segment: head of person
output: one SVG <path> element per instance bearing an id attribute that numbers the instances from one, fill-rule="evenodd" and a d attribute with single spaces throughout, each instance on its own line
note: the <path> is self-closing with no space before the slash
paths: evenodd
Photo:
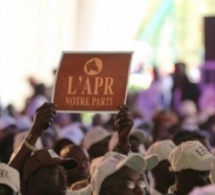
<path id="1" fill-rule="evenodd" d="M 89 160 L 89 156 L 86 150 L 79 146 L 71 145 L 69 145 L 65 147 L 65 148 L 61 150 L 60 155 L 63 158 L 73 158 L 77 160 L 78 162 L 78 167 L 75 168 L 70 170 L 67 170 L 67 180 L 68 186 L 70 186 L 75 182 L 86 179 L 89 177 L 89 165 L 90 161 Z"/>
<path id="2" fill-rule="evenodd" d="M 15 169 L 11 167 L 4 163 L 0 163 L 0 195 L 19 195 L 20 193 L 20 181 L 19 172 Z"/>
<path id="3" fill-rule="evenodd" d="M 92 189 L 92 195 L 117 195 L 121 194 L 126 195 L 141 195 L 148 194 L 149 190 L 148 189 L 148 185 L 147 180 L 144 174 L 144 170 L 150 169 L 157 165 L 158 161 L 158 158 L 155 154 L 147 158 L 143 158 L 140 154 L 134 153 L 127 156 L 114 152 L 109 152 L 101 159 L 100 159 L 93 173 L 90 181 Z"/>
<path id="4" fill-rule="evenodd" d="M 158 141 L 151 145 L 146 152 L 146 156 L 150 155 L 155 154 L 157 155 L 159 159 L 159 163 L 151 170 L 154 181 L 154 187 L 158 190 L 163 193 L 167 193 L 169 187 L 174 184 L 174 176 L 173 172 L 169 171 L 170 163 L 168 159 L 169 156 L 173 149 L 176 147 L 172 140 L 164 140 L 162 141 Z M 162 185 L 162 187 L 160 186 L 158 185 Z M 164 192 L 161 191 L 164 190 Z"/>
<path id="5" fill-rule="evenodd" d="M 153 133 L 153 139 L 154 141 L 158 141 L 169 136 L 169 132 L 168 131 L 170 127 L 178 123 L 178 119 L 177 114 L 169 110 L 161 110 L 154 114 L 153 119 L 152 119 L 154 124 Z"/>
<path id="6" fill-rule="evenodd" d="M 77 167 L 78 166 L 78 162 L 76 160 L 72 159 L 64 159 L 58 156 L 53 150 L 49 149 L 42 149 L 37 151 L 34 154 L 28 158 L 24 166 L 23 174 L 23 178 L 22 179 L 24 182 L 24 194 L 39 195 L 37 194 L 44 195 L 48 194 L 57 195 L 64 195 L 66 194 L 67 184 L 65 169 L 72 169 Z"/>
<path id="7" fill-rule="evenodd" d="M 142 130 L 135 129 L 131 131 L 129 138 L 129 142 L 131 145 L 131 150 L 132 152 L 136 152 L 144 155 L 146 150 L 145 147 L 144 143 L 146 140 L 146 136 L 144 132 L 142 131 L 144 130 Z"/>
<path id="8" fill-rule="evenodd" d="M 206 131 L 202 131 L 198 130 L 194 131 L 184 130 L 178 132 L 174 135 L 173 140 L 176 145 L 179 145 L 184 142 L 189 141 L 200 141 L 210 152 L 211 147 L 209 139 L 209 136 Z"/>
<path id="9" fill-rule="evenodd" d="M 81 145 L 82 141 L 84 137 L 84 133 L 82 132 L 81 128 L 73 124 L 71 124 L 62 128 L 59 134 L 59 138 L 54 144 L 53 148 L 55 152 L 59 155 L 61 150 L 65 147 L 72 144 L 75 145 Z"/>
<path id="10" fill-rule="evenodd" d="M 175 64 L 175 68 L 174 72 L 176 76 L 181 76 L 182 74 L 182 76 L 186 74 L 185 70 L 186 72 L 186 64 L 183 62 L 176 62 Z"/>
<path id="11" fill-rule="evenodd" d="M 182 190 L 187 193 L 191 192 L 194 187 L 200 186 L 204 186 L 210 184 L 209 175 L 209 170 L 211 169 L 211 165 L 214 159 L 214 158 L 207 148 L 198 141 L 188 141 L 182 143 L 174 149 L 173 150 L 170 155 L 168 159 L 169 159 L 171 165 L 171 169 L 175 174 L 176 184 L 176 191 L 184 189 Z"/>
<path id="12" fill-rule="evenodd" d="M 91 129 L 89 129 L 85 136 L 84 140 L 83 141 L 83 146 L 88 152 L 91 160 L 100 156 L 102 156 L 108 151 L 109 141 L 111 137 L 111 133 L 107 131 L 107 130 L 100 126 L 96 126 Z"/>

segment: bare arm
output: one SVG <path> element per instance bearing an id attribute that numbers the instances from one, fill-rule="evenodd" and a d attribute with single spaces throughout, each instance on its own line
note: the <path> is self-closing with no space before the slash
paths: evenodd
<path id="1" fill-rule="evenodd" d="M 27 158 L 31 155 L 32 149 L 25 144 L 25 141 L 32 146 L 36 146 L 35 145 L 38 139 L 41 135 L 45 129 L 47 129 L 49 125 L 53 120 L 55 116 L 56 113 L 54 104 L 50 103 L 45 103 L 39 108 L 37 110 L 35 114 L 33 123 L 28 135 L 27 136 L 21 146 L 19 150 L 11 160 L 10 159 L 9 165 L 13 167 L 19 171 L 21 175 L 23 167 Z"/>
<path id="2" fill-rule="evenodd" d="M 118 133 L 118 140 L 117 145 L 115 149 L 115 151 L 119 152 L 120 153 L 125 154 L 127 155 L 130 151 L 129 137 L 133 124 L 133 117 L 131 113 L 129 111 L 127 106 L 121 106 L 120 109 L 119 113 L 117 114 L 115 118 L 115 122 L 114 124 L 116 129 Z"/>

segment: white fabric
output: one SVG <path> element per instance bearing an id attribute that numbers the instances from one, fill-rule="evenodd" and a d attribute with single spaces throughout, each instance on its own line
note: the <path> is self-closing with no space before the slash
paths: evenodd
<path id="1" fill-rule="evenodd" d="M 147 170 L 153 168 L 157 165 L 158 161 L 158 157 L 155 155 L 148 158 L 143 159 L 142 155 L 135 153 L 128 155 L 128 156 L 114 152 L 107 152 L 101 161 L 100 159 L 98 164 L 97 162 L 97 165 L 91 178 L 91 184 L 93 195 L 98 195 L 102 184 L 105 179 L 106 178 L 119 170 L 124 166 L 127 166 L 136 172 L 139 173 L 147 169 Z"/>
<path id="2" fill-rule="evenodd" d="M 159 158 L 159 162 L 164 160 L 168 160 L 168 158 L 171 152 L 176 146 L 173 142 L 172 140 L 164 140 L 162 141 L 158 141 L 154 143 L 150 146 L 146 152 L 146 156 L 147 155 L 157 154 Z"/>
<path id="3" fill-rule="evenodd" d="M 72 125 L 69 125 L 63 128 L 60 133 L 59 138 L 61 139 L 65 138 L 71 140 L 74 144 L 79 145 L 81 145 L 82 141 L 84 137 L 84 134 L 78 125 L 70 124 Z"/>
<path id="4" fill-rule="evenodd" d="M 191 193 L 188 194 L 191 195 L 214 195 L 215 193 L 215 185 L 207 185 L 209 186 L 199 187 L 194 188 Z"/>
<path id="5" fill-rule="evenodd" d="M 8 186 L 15 192 L 20 192 L 20 181 L 19 172 L 15 169 L 9 166 L 4 163 L 0 163 L 0 184 L 4 184 Z"/>
<path id="6" fill-rule="evenodd" d="M 214 159 L 214 158 L 210 152 L 198 141 L 186 141 L 188 142 L 184 142 L 178 146 L 174 149 L 173 150 L 168 158 L 170 162 L 172 171 L 176 172 L 179 171 L 186 169 L 191 169 L 203 171 L 212 169 L 211 168 L 211 164 Z"/>
<path id="7" fill-rule="evenodd" d="M 86 134 L 83 142 L 83 146 L 86 150 L 90 149 L 90 148 L 93 144 L 97 143 L 110 136 L 111 136 L 111 133 L 106 130 L 102 127 L 101 126 L 97 126 L 90 129 L 89 130 Z"/>

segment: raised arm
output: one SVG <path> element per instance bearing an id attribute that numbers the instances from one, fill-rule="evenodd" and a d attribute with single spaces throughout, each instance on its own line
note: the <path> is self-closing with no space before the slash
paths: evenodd
<path id="1" fill-rule="evenodd" d="M 29 132 L 21 146 L 17 153 L 14 156 L 10 161 L 9 164 L 11 166 L 18 170 L 20 173 L 21 175 L 23 167 L 26 160 L 31 154 L 32 151 L 36 150 L 35 145 L 36 142 L 43 132 L 44 130 L 48 128 L 48 127 L 54 119 L 56 112 L 54 104 L 50 103 L 45 103 L 40 107 L 39 107 L 35 113 L 35 114 L 32 126 Z"/>
<path id="2" fill-rule="evenodd" d="M 116 151 L 120 153 L 125 154 L 127 155 L 130 151 L 129 136 L 130 133 L 133 126 L 133 117 L 131 113 L 129 112 L 128 107 L 123 105 L 123 106 L 120 107 L 120 110 L 118 114 L 116 115 L 114 124 L 116 129 L 118 133 L 118 142 L 116 147 L 115 150 Z"/>

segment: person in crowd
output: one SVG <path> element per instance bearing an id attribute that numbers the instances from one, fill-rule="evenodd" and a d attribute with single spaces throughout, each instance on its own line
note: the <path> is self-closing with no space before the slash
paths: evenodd
<path id="1" fill-rule="evenodd" d="M 159 111 L 163 109 L 165 109 L 164 104 L 164 98 L 163 89 L 162 85 L 163 85 L 159 70 L 157 69 L 159 68 L 154 67 L 153 70 L 153 75 L 154 77 L 148 89 L 145 90 L 140 92 L 137 97 L 136 104 L 136 109 L 138 112 L 142 117 L 143 118 L 148 120 L 151 119 L 154 114 Z"/>
<path id="2" fill-rule="evenodd" d="M 33 154 L 33 155 L 29 157 L 25 163 L 23 171 L 23 175 L 24 185 L 23 194 L 30 195 L 28 194 L 35 195 L 39 195 L 37 194 L 43 195 L 47 194 L 58 195 L 64 195 L 66 194 L 67 186 L 67 180 L 65 172 L 64 168 L 65 169 L 72 169 L 77 167 L 79 163 L 75 160 L 70 158 L 61 158 L 51 149 L 42 149 L 37 151 Z"/>
<path id="3" fill-rule="evenodd" d="M 4 163 L 0 163 L 0 195 L 19 195 L 20 193 L 20 177 L 19 172 L 15 169 L 11 167 Z"/>
<path id="4" fill-rule="evenodd" d="M 215 114 L 211 114 L 206 120 L 205 122 L 199 125 L 199 128 L 204 131 L 208 132 L 210 136 L 210 140 L 209 138 L 210 143 L 214 148 L 215 146 Z"/>
<path id="5" fill-rule="evenodd" d="M 26 172 L 26 164 L 29 159 L 37 158 L 38 152 L 37 155 L 29 156 L 33 153 L 31 152 L 36 153 L 35 143 L 41 135 L 45 129 L 49 128 L 48 127 L 54 119 L 56 113 L 54 104 L 50 103 L 45 103 L 40 107 L 38 108 L 35 114 L 32 126 L 22 145 L 21 145 L 19 149 L 11 158 L 9 165 L 17 169 L 20 173 L 22 178 L 28 178 L 28 176 L 24 175 L 24 167 Z M 121 106 L 119 111 L 115 118 L 114 126 L 118 132 L 119 138 L 116 148 L 117 152 L 124 154 L 128 154 L 130 150 L 129 139 L 129 135 L 133 125 L 133 119 L 131 114 L 126 106 Z M 36 186 L 43 185 L 39 179 L 41 176 L 47 179 L 47 183 L 52 183 L 51 181 L 54 177 L 57 181 L 55 186 L 60 192 L 60 194 L 64 194 L 65 185 L 67 188 L 67 183 L 65 179 L 66 177 L 61 173 L 63 172 L 62 167 L 57 165 L 58 168 L 50 166 L 42 166 L 41 169 L 38 169 L 38 173 L 34 173 L 38 176 L 36 184 L 33 176 L 31 182 L 33 182 L 32 186 Z M 91 195 L 91 187 L 89 184 L 86 188 L 77 193 L 72 191 L 67 190 L 66 195 L 72 195 L 78 194 Z M 45 194 L 51 194 L 47 192 L 48 190 L 52 191 L 52 189 L 46 187 L 46 191 Z M 46 157 L 44 158 L 49 158 L 49 156 L 46 148 Z M 44 174 L 48 174 L 50 177 L 45 177 Z M 26 184 L 31 180 L 27 179 Z M 59 188 L 59 183 L 63 183 L 61 185 Z M 42 190 L 39 194 L 43 194 Z M 48 173 L 45 169 L 49 170 Z M 28 187 L 27 190 L 31 190 Z M 57 153 L 51 152 L 53 154 Z"/>
<path id="6" fill-rule="evenodd" d="M 146 148 L 145 147 L 145 142 L 147 139 L 147 137 L 143 131 L 143 130 L 136 129 L 132 129 L 129 135 L 129 143 L 131 147 L 131 149 L 130 147 L 131 152 L 141 153 L 139 154 L 145 155 Z M 118 140 L 118 133 L 116 132 L 115 131 L 112 135 L 111 140 L 110 138 L 108 149 L 109 147 L 109 151 L 113 151 L 115 148 L 116 144 Z"/>
<path id="7" fill-rule="evenodd" d="M 97 165 L 93 174 L 90 181 L 92 190 L 92 195 L 117 195 L 121 194 L 126 195 L 149 195 L 149 190 L 147 180 L 143 172 L 152 168 L 158 164 L 158 158 L 155 154 L 147 158 L 143 158 L 142 155 L 136 153 L 130 154 L 128 156 L 114 152 L 110 152 L 105 154 L 105 156 L 101 159 Z"/>
<path id="8" fill-rule="evenodd" d="M 174 184 L 174 176 L 173 172 L 170 172 L 169 167 L 170 167 L 170 163 L 168 159 L 169 156 L 172 150 L 176 147 L 172 140 L 164 140 L 162 141 L 158 141 L 154 143 L 150 146 L 146 152 L 146 156 L 148 156 L 154 154 L 158 155 L 159 161 L 159 163 L 152 169 L 151 170 L 153 181 L 154 182 L 150 182 L 154 185 L 151 188 L 151 195 L 160 195 L 168 193 L 168 188 Z"/>
<path id="9" fill-rule="evenodd" d="M 73 145 L 68 145 L 60 151 L 60 157 L 65 158 L 72 158 L 77 160 L 78 162 L 78 167 L 73 169 L 67 170 L 67 180 L 68 188 L 70 188 L 74 183 L 82 180 L 86 180 L 85 184 L 89 183 L 88 182 L 89 174 L 89 164 L 90 166 L 89 156 L 86 150 L 79 146 Z M 84 185 L 83 187 L 85 187 Z"/>
<path id="10" fill-rule="evenodd" d="M 84 137 L 84 134 L 80 127 L 77 126 L 73 124 L 71 124 L 62 128 L 59 134 L 59 139 L 54 143 L 53 148 L 56 153 L 59 154 L 62 149 L 68 145 L 81 145 Z"/>
<path id="11" fill-rule="evenodd" d="M 154 124 L 153 131 L 152 130 L 153 140 L 154 142 L 169 138 L 169 131 L 168 133 L 169 128 L 178 123 L 178 118 L 175 112 L 174 112 L 170 110 L 163 110 L 158 112 L 153 116 L 152 120 Z"/>
<path id="12" fill-rule="evenodd" d="M 88 151 L 91 160 L 100 156 L 103 156 L 108 150 L 108 144 L 111 137 L 111 133 L 107 131 L 107 130 L 100 126 L 96 126 L 91 129 L 89 129 L 84 138 L 83 143 L 83 147 Z"/>
<path id="13" fill-rule="evenodd" d="M 186 64 L 182 62 L 176 62 L 175 65 L 175 70 L 173 74 L 172 73 L 173 84 L 172 89 L 172 93 L 171 108 L 177 111 L 182 100 L 190 100 L 194 102 L 197 108 L 198 108 L 198 103 L 200 95 L 200 90 L 198 84 L 194 83 L 191 82 L 188 77 L 186 73 Z"/>
<path id="14" fill-rule="evenodd" d="M 26 102 L 25 114 L 26 114 L 32 118 L 33 118 L 34 114 L 37 109 L 38 108 L 46 102 L 48 101 L 47 94 L 47 88 L 43 83 L 39 83 L 35 85 L 33 89 L 34 91 L 33 95 L 29 99 L 27 103 Z"/>
<path id="15" fill-rule="evenodd" d="M 146 136 L 142 130 L 137 129 L 133 129 L 130 134 L 129 138 L 129 142 L 131 146 L 131 151 L 134 152 L 139 153 L 143 155 L 145 155 L 146 150 L 145 146 Z"/>
<path id="16" fill-rule="evenodd" d="M 208 136 L 207 132 L 202 131 L 198 130 L 194 131 L 182 130 L 178 132 L 174 135 L 173 140 L 173 142 L 177 145 L 179 145 L 184 142 L 189 141 L 200 141 L 209 151 L 211 150 L 211 146 L 209 140 L 209 134 Z"/>
<path id="17" fill-rule="evenodd" d="M 169 159 L 171 166 L 171 170 L 174 172 L 175 176 L 175 184 L 169 188 L 169 194 L 176 195 L 186 195 L 190 193 L 195 187 L 208 185 L 211 183 L 209 179 L 209 171 L 211 168 L 211 163 L 213 162 L 214 158 L 210 152 L 208 151 L 206 147 L 202 145 L 199 141 L 188 141 L 180 144 L 180 145 L 173 149 L 173 150 L 170 154 Z"/>

